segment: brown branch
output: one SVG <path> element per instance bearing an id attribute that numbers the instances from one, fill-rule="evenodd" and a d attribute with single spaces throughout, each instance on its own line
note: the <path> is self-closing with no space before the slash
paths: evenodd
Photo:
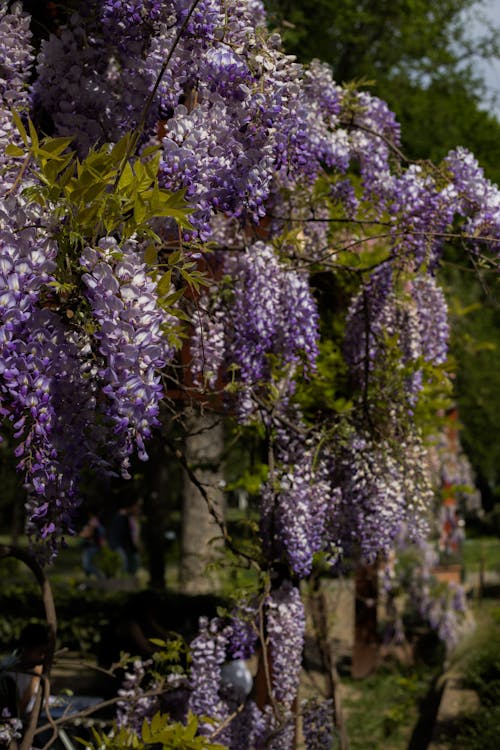
<path id="1" fill-rule="evenodd" d="M 30 150 L 25 156 L 22 164 L 14 182 L 12 186 L 6 194 L 6 197 L 10 196 L 16 191 L 20 184 L 28 167 L 32 155 Z"/>
<path id="2" fill-rule="evenodd" d="M 21 561 L 29 568 L 35 577 L 40 587 L 48 629 L 48 645 L 43 664 L 43 686 L 49 679 L 55 646 L 57 627 L 57 620 L 53 596 L 49 581 L 42 568 L 32 553 L 14 545 L 0 545 L 0 559 L 6 557 L 12 557 Z M 29 721 L 18 750 L 29 750 L 32 746 L 37 724 L 43 701 L 44 687 L 36 691 L 34 705 L 29 717 Z"/>

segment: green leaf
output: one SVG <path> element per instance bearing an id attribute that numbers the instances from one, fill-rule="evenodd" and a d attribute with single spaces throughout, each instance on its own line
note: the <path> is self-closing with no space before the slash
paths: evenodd
<path id="1" fill-rule="evenodd" d="M 158 294 L 162 297 L 169 292 L 171 287 L 171 283 L 172 271 L 168 270 L 161 276 L 157 284 L 157 290 Z"/>
<path id="2" fill-rule="evenodd" d="M 179 262 L 181 258 L 181 251 L 175 251 L 171 253 L 170 253 L 168 257 L 168 264 L 171 266 L 177 265 Z"/>
<path id="3" fill-rule="evenodd" d="M 118 188 L 120 191 L 129 186 L 133 183 L 134 179 L 134 173 L 131 166 L 129 162 L 127 162 L 124 167 L 118 183 Z"/>
<path id="4" fill-rule="evenodd" d="M 133 214 L 134 212 L 134 218 L 137 224 L 139 225 L 143 222 L 146 217 L 147 213 L 147 208 L 146 204 L 143 200 L 140 195 L 137 195 L 134 205 Z"/>
<path id="5" fill-rule="evenodd" d="M 32 149 L 35 156 L 38 152 L 39 146 L 39 142 L 38 135 L 32 121 L 28 117 L 28 125 L 31 139 L 32 143 Z"/>
<path id="6" fill-rule="evenodd" d="M 168 305 L 173 305 L 180 299 L 181 299 L 184 294 L 184 289 L 180 289 L 166 297 L 162 297 L 161 301 L 165 305 L 170 306 Z"/>
<path id="7" fill-rule="evenodd" d="M 146 249 L 144 253 L 144 259 L 147 265 L 156 265 L 158 261 L 158 248 L 154 245 L 149 245 Z"/>
<path id="8" fill-rule="evenodd" d="M 60 156 L 65 149 L 71 144 L 74 139 L 71 137 L 57 137 L 55 138 L 50 138 L 42 140 L 42 146 L 39 153 L 42 155 L 49 155 L 53 157 Z"/>
<path id="9" fill-rule="evenodd" d="M 131 138 L 131 133 L 126 133 L 114 146 L 112 150 L 110 155 L 112 161 L 116 164 L 121 164 L 124 158 L 127 154 L 130 146 Z"/>
<path id="10" fill-rule="evenodd" d="M 29 147 L 29 140 L 27 132 L 17 111 L 12 109 L 12 114 L 14 122 L 21 137 L 25 145 L 25 146 Z"/>
<path id="11" fill-rule="evenodd" d="M 12 143 L 8 144 L 5 150 L 5 154 L 9 156 L 17 157 L 21 157 L 25 156 L 26 151 Z"/>

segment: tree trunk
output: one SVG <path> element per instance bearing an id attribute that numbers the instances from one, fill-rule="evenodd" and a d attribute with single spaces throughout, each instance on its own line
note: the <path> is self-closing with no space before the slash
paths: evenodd
<path id="1" fill-rule="evenodd" d="M 207 565 L 215 559 L 220 551 L 221 545 L 213 540 L 221 536 L 219 527 L 214 519 L 214 512 L 220 519 L 224 519 L 225 501 L 223 490 L 223 468 L 221 462 L 224 444 L 222 422 L 212 415 L 202 414 L 193 409 L 188 420 L 188 435 L 185 442 L 185 456 L 189 471 L 184 471 L 183 486 L 180 580 L 182 592 L 190 594 L 201 594 L 214 592 L 218 587 L 217 576 L 207 570 Z"/>
<path id="2" fill-rule="evenodd" d="M 151 468 L 152 472 L 148 490 L 144 498 L 144 507 L 145 522 L 142 535 L 145 548 L 147 552 L 147 558 L 150 588 L 161 589 L 165 588 L 166 540 L 165 535 L 167 527 L 167 516 L 169 505 L 168 468 L 166 455 L 163 444 L 155 444 L 151 449 L 150 459 L 152 464 Z"/>
<path id="3" fill-rule="evenodd" d="M 377 666 L 379 651 L 379 643 L 377 627 L 378 581 L 377 564 L 368 564 L 360 562 L 356 568 L 355 581 L 355 628 L 352 667 L 352 678 L 364 678 L 373 672 Z"/>

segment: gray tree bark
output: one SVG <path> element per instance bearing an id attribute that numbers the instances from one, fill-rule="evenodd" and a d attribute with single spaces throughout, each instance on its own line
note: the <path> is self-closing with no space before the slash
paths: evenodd
<path id="1" fill-rule="evenodd" d="M 223 489 L 224 473 L 222 463 L 224 440 L 222 421 L 213 415 L 201 413 L 193 409 L 188 418 L 188 435 L 185 442 L 185 456 L 189 471 L 184 471 L 183 483 L 180 582 L 183 593 L 196 594 L 214 593 L 219 587 L 218 575 L 213 571 L 207 570 L 207 566 L 219 556 L 222 546 L 220 529 L 213 517 L 209 507 L 223 520 L 225 511 L 225 497 Z"/>

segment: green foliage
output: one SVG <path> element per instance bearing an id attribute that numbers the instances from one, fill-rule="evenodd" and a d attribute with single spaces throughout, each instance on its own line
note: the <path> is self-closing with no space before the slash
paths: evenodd
<path id="1" fill-rule="evenodd" d="M 144 720 L 140 737 L 130 727 L 121 727 L 110 735 L 93 729 L 94 746 L 100 750 L 104 748 L 108 750 L 141 750 L 148 747 L 159 748 L 163 750 L 225 750 L 225 746 L 212 741 L 207 737 L 197 734 L 199 727 L 199 719 L 189 712 L 185 725 L 180 722 L 171 722 L 168 714 L 156 713 L 150 721 Z M 203 719 L 203 723 L 208 723 L 210 719 Z"/>
<path id="2" fill-rule="evenodd" d="M 320 351 L 317 363 L 317 371 L 310 379 L 301 381 L 297 390 L 297 398 L 306 415 L 312 414 L 320 407 L 324 412 L 339 415 L 347 414 L 352 408 L 352 404 L 347 395 L 346 383 L 347 379 L 347 367 L 338 342 L 333 339 L 323 339 L 320 344 Z"/>
<path id="3" fill-rule="evenodd" d="M 181 636 L 175 633 L 171 633 L 169 639 L 165 640 L 157 638 L 150 638 L 150 642 L 158 648 L 152 656 L 153 665 L 152 670 L 153 675 L 161 678 L 164 674 L 171 673 L 180 674 L 185 672 L 184 665 L 190 661 L 189 649 L 186 640 Z"/>
<path id="4" fill-rule="evenodd" d="M 456 364 L 455 391 L 462 428 L 462 442 L 476 472 L 484 482 L 483 499 L 487 488 L 492 493 L 494 487 L 500 484 L 500 444 L 490 437 L 500 433 L 500 406 L 497 374 L 500 368 L 500 341 L 498 335 L 500 328 L 500 310 L 497 303 L 499 281 L 497 276 L 483 271 L 477 273 L 475 268 L 465 263 L 460 253 L 460 248 L 449 247 L 442 276 L 449 302 L 451 326 L 451 348 Z M 495 501 L 492 495 L 489 502 Z"/>
<path id="5" fill-rule="evenodd" d="M 479 614 L 482 619 L 477 631 L 464 643 L 458 656 L 460 660 L 461 686 L 466 689 L 475 691 L 479 705 L 477 709 L 463 709 L 457 718 L 449 727 L 445 726 L 436 738 L 440 747 L 449 747 L 455 750 L 497 750 L 500 730 L 500 609 L 496 600 L 493 607 L 483 605 Z"/>
<path id="6" fill-rule="evenodd" d="M 103 545 L 96 554 L 93 560 L 93 564 L 103 573 L 106 578 L 110 578 L 117 577 L 123 573 L 123 559 L 117 551 L 112 549 L 108 545 Z"/>
<path id="7" fill-rule="evenodd" d="M 434 676 L 432 670 L 422 665 L 418 670 L 397 665 L 392 668 L 388 667 L 381 669 L 374 675 L 363 680 L 362 685 L 350 679 L 345 680 L 345 697 L 344 702 L 346 714 L 347 732 L 352 750 L 384 750 L 388 747 L 402 750 L 407 748 L 412 726 L 418 717 L 417 710 L 418 703 L 424 696 Z"/>
<path id="8" fill-rule="evenodd" d="M 374 3 L 369 0 L 266 0 L 274 23 L 280 28 L 287 50 L 304 62 L 316 57 L 331 64 L 335 79 L 340 83 L 364 80 L 378 97 L 387 102 L 402 124 L 403 148 L 410 158 L 440 160 L 450 148 L 462 145 L 475 152 L 490 179 L 500 183 L 500 122 L 480 108 L 484 87 L 474 72 L 473 61 L 481 57 L 492 59 L 500 54 L 498 38 L 494 29 L 483 37 L 470 34 L 468 19 L 473 15 L 477 18 L 485 4 L 484 0 L 447 0 L 437 3 L 430 0 L 384 0 Z"/>
<path id="9" fill-rule="evenodd" d="M 453 726 L 453 735 L 450 746 L 454 750 L 497 750 L 498 746 L 498 739 L 500 735 L 500 706 L 496 705 L 481 708 L 471 716 L 463 718 Z"/>
<path id="10" fill-rule="evenodd" d="M 463 548 L 463 562 L 467 573 L 478 573 L 481 567 L 485 571 L 500 573 L 500 535 L 497 537 L 487 537 L 483 536 L 476 538 L 466 538 Z"/>
<path id="11" fill-rule="evenodd" d="M 390 73 L 401 72 L 416 80 L 425 80 L 425 76 L 433 76 L 457 64 L 467 40 L 467 27 L 464 11 L 478 7 L 478 0 L 444 0 L 438 4 L 427 0 L 384 0 L 374 3 L 369 0 L 299 0 L 268 0 L 267 4 L 276 22 L 280 23 L 286 46 L 303 60 L 309 60 L 315 57 L 332 63 L 337 81 L 342 82 L 365 77 L 371 78 Z M 477 51 L 491 52 L 492 43 L 486 50 L 488 40 L 483 39 L 476 42 Z"/>
<path id="12" fill-rule="evenodd" d="M 483 706 L 491 706 L 500 705 L 500 635 L 497 622 L 496 627 L 491 627 L 483 637 L 482 642 L 472 651 L 467 660 L 463 679 L 464 686 L 476 691 Z"/>
<path id="13" fill-rule="evenodd" d="M 152 278 L 156 281 L 160 304 L 175 318 L 182 322 L 187 317 L 177 304 L 189 286 L 197 292 L 206 282 L 204 274 L 197 269 L 196 263 L 186 258 L 180 236 L 181 229 L 190 229 L 189 215 L 191 211 L 183 190 L 172 193 L 158 186 L 158 174 L 161 155 L 159 146 L 149 147 L 138 156 L 129 156 L 134 133 L 127 133 L 115 145 L 105 144 L 99 148 L 92 148 L 82 161 L 70 147 L 72 138 L 40 138 L 30 120 L 26 129 L 19 115 L 14 110 L 13 118 L 25 148 L 10 143 L 6 154 L 21 160 L 20 177 L 28 171 L 34 183 L 22 191 L 26 199 L 46 209 L 52 218 L 52 231 L 59 248 L 56 280 L 51 287 L 57 299 L 49 301 L 66 309 L 68 317 L 86 320 L 86 311 L 79 289 L 82 270 L 78 261 L 83 246 L 96 247 L 102 237 L 115 236 L 120 244 L 130 239 L 136 239 L 146 245 L 145 256 Z M 179 234 L 176 250 L 166 249 L 151 224 L 155 218 L 171 219 Z M 181 325 L 169 327 L 170 344 L 179 346 L 183 335 Z"/>
<path id="14" fill-rule="evenodd" d="M 190 211 L 183 192 L 171 193 L 158 186 L 158 170 L 161 157 L 159 147 L 148 148 L 139 156 L 124 162 L 124 158 L 129 151 L 132 134 L 128 133 L 114 145 L 106 144 L 99 148 L 92 148 L 84 160 L 80 161 L 75 152 L 69 149 L 72 138 L 44 138 L 40 141 L 32 123 L 28 120 L 29 136 L 19 116 L 14 111 L 13 116 L 26 150 L 10 144 L 7 154 L 35 162 L 30 172 L 38 182 L 24 191 L 30 200 L 50 209 L 56 221 L 65 220 L 65 226 L 60 231 L 66 242 L 80 246 L 83 242 L 94 246 L 100 237 L 118 234 L 124 241 L 138 233 L 159 241 L 159 237 L 149 228 L 149 222 L 156 217 L 170 217 L 185 229 L 190 227 L 187 217 Z"/>

